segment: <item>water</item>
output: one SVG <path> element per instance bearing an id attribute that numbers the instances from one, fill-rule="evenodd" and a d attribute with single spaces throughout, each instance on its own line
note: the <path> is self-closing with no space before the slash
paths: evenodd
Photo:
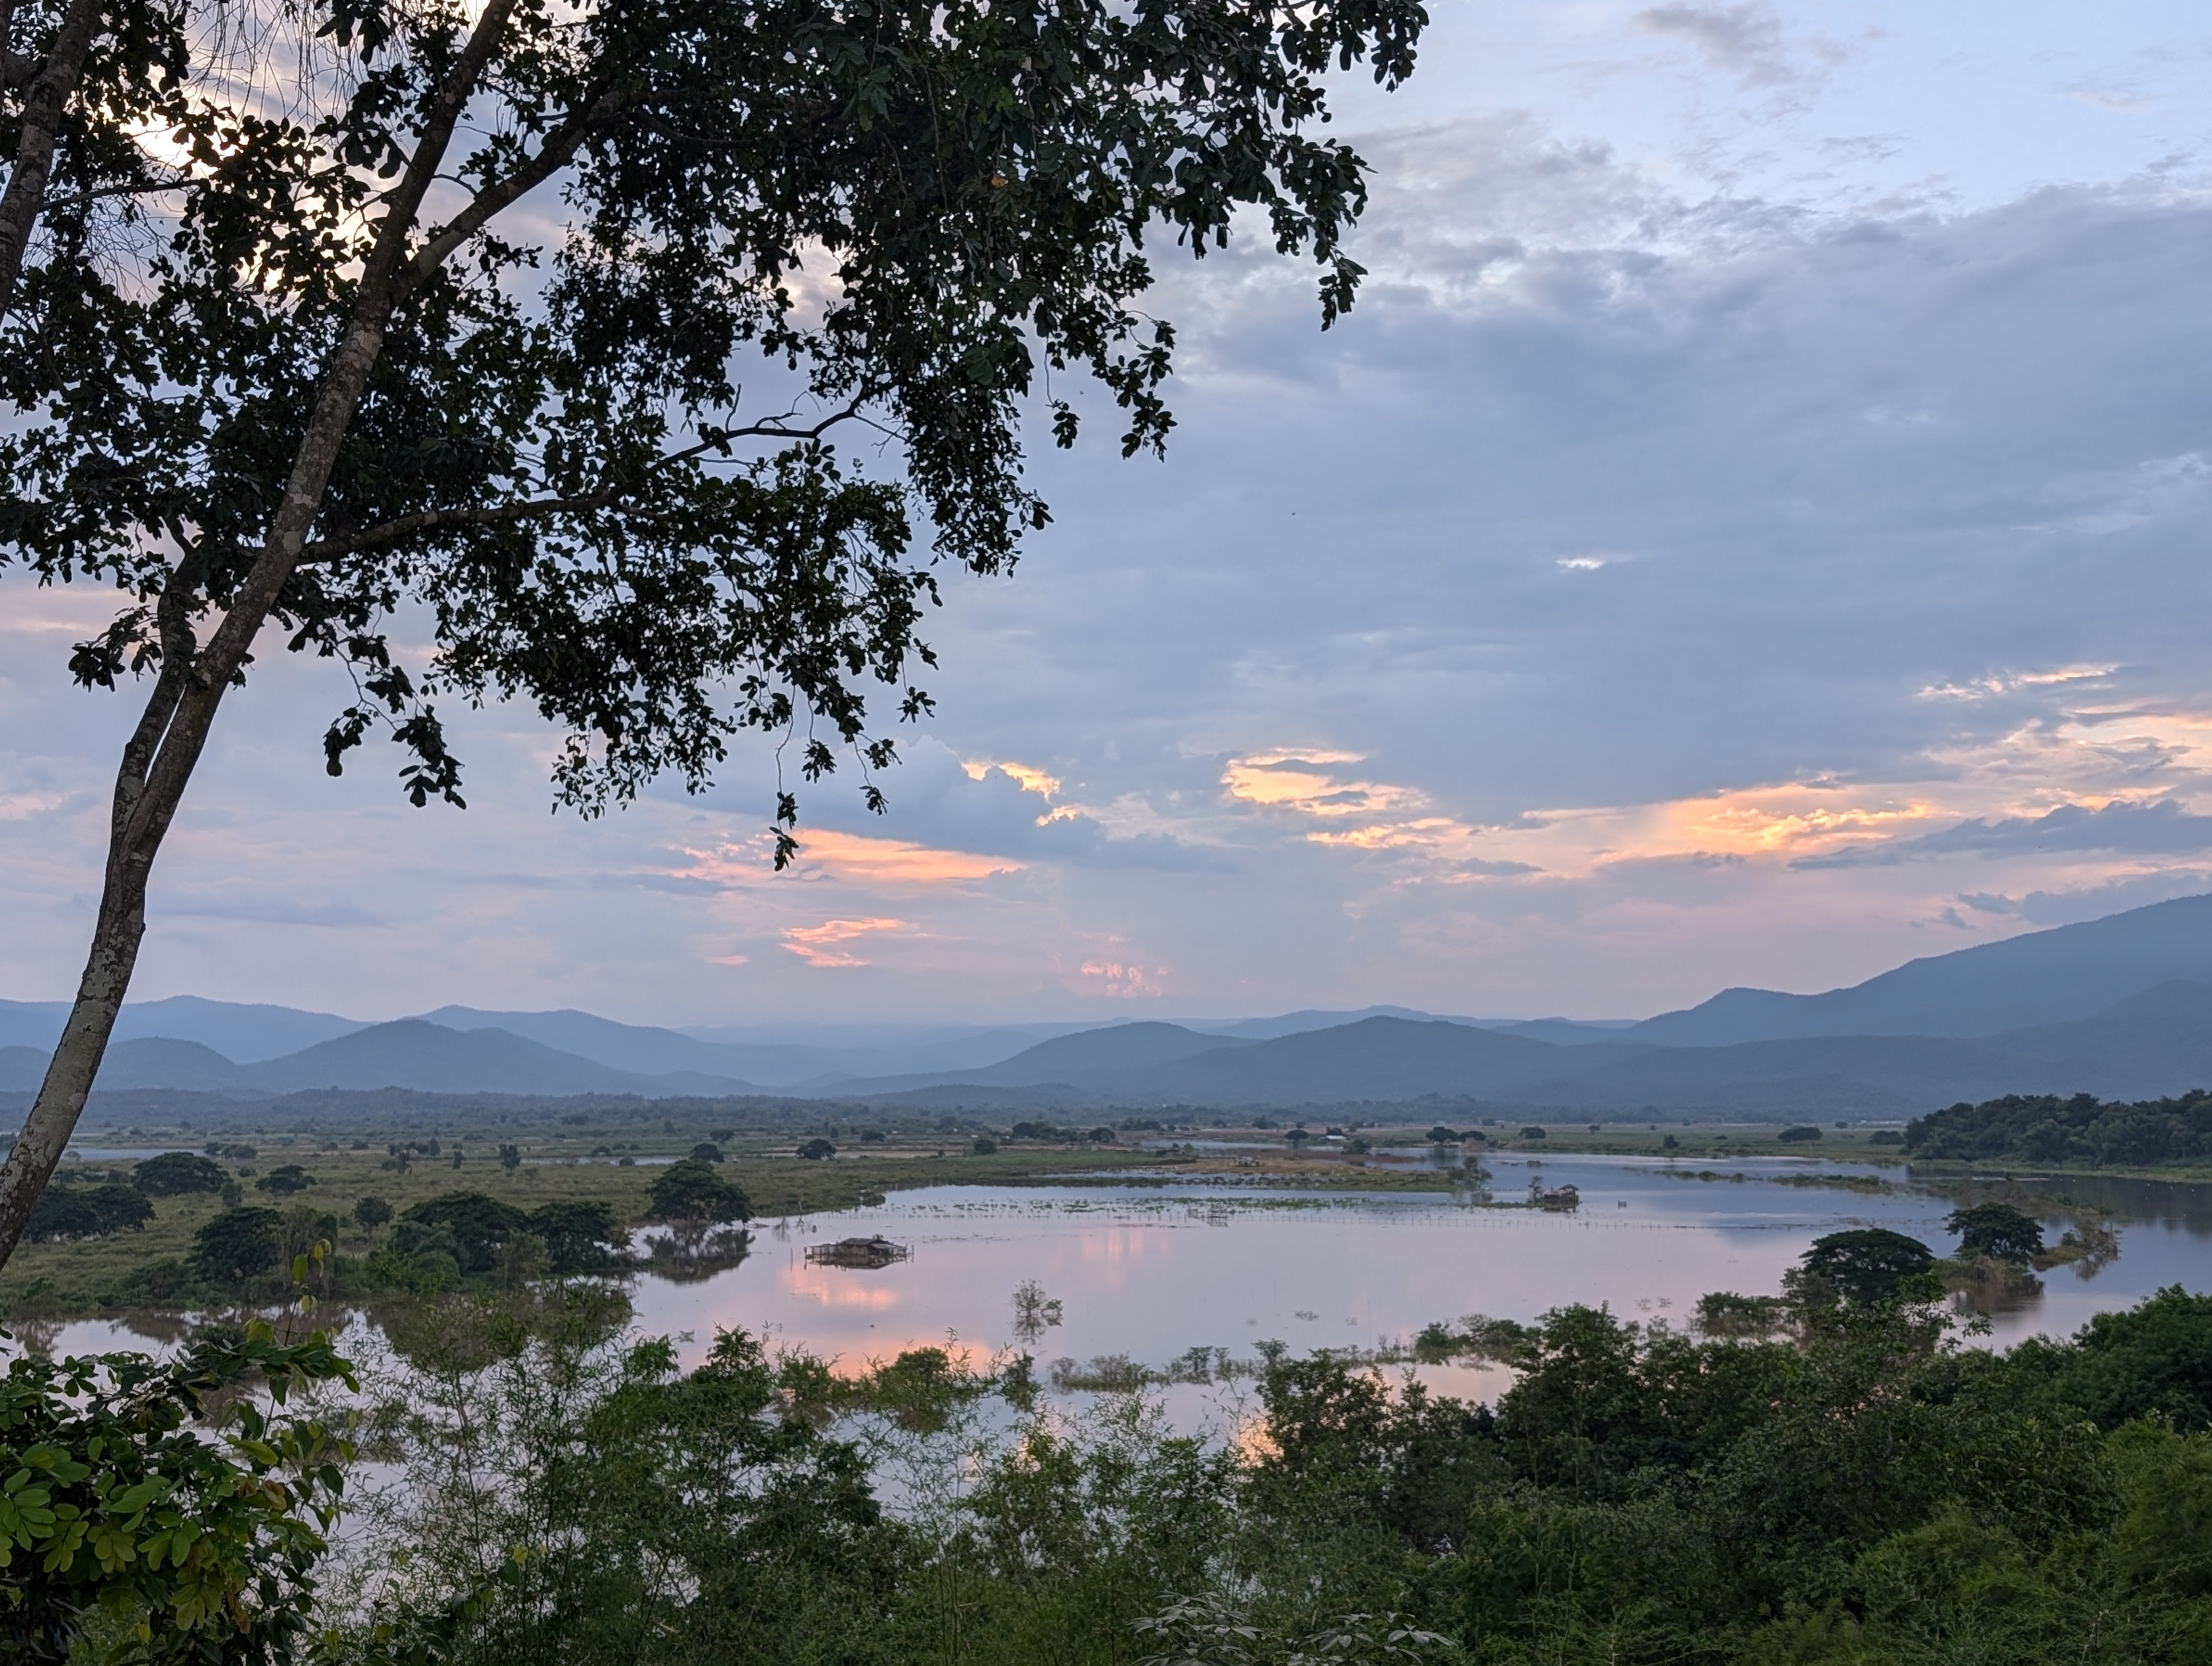
<path id="1" fill-rule="evenodd" d="M 1572 1214 L 1474 1207 L 1437 1194 L 1283 1194 L 1225 1181 L 1151 1187 L 938 1189 L 895 1195 L 877 1207 L 757 1228 L 754 1254 L 738 1266 L 693 1286 L 643 1280 L 636 1293 L 639 1322 L 653 1332 L 689 1333 L 702 1350 L 716 1327 L 745 1327 L 834 1358 L 847 1370 L 953 1337 L 981 1353 L 1014 1345 L 1012 1290 L 1028 1279 L 1063 1304 L 1064 1322 L 1028 1346 L 1043 1359 L 1121 1354 L 1157 1366 L 1200 1346 L 1249 1358 L 1263 1338 L 1291 1346 L 1374 1348 L 1408 1341 L 1426 1323 L 1477 1313 L 1527 1322 L 1569 1302 L 1602 1303 L 1625 1316 L 1686 1322 L 1698 1297 L 1717 1290 L 1772 1294 L 1814 1237 L 1855 1225 L 1884 1225 L 1948 1250 L 1942 1223 L 1956 1201 L 1904 1185 L 1885 1195 L 1786 1183 L 1789 1177 L 1881 1175 L 1871 1168 L 1776 1158 L 1714 1164 L 1711 1172 L 1747 1179 L 1698 1180 L 1699 1166 L 1629 1158 L 1510 1156 L 1486 1159 L 1493 1198 L 1525 1197 L 1531 1180 L 1579 1188 L 1583 1206 Z M 2064 1266 L 2045 1273 L 2041 1299 L 1994 1319 L 1992 1342 L 2075 1330 L 2096 1311 L 2130 1306 L 2167 1283 L 2212 1288 L 2212 1187 L 2068 1179 L 2047 1189 L 2112 1211 L 2121 1256 L 2086 1280 Z M 913 1259 L 874 1271 L 809 1265 L 806 1245 L 878 1233 L 914 1249 Z M 1423 1370 L 1437 1387 L 1487 1396 L 1504 1380 L 1494 1369 L 1456 1365 Z M 2046 1207 L 2046 1234 L 2055 1242 L 2068 1218 Z"/>
<path id="2" fill-rule="evenodd" d="M 949 1340 L 981 1357 L 1018 1344 L 1044 1361 L 1118 1354 L 1158 1366 L 1197 1347 L 1249 1359 L 1266 1339 L 1302 1352 L 1322 1347 L 1372 1348 L 1408 1341 L 1425 1324 L 1478 1313 L 1526 1322 L 1568 1302 L 1602 1303 L 1625 1316 L 1686 1322 L 1698 1297 L 1715 1290 L 1771 1294 L 1814 1237 L 1855 1225 L 1885 1225 L 1948 1251 L 1942 1221 L 1956 1201 L 1910 1187 L 1902 1170 L 1786 1158 L 1673 1164 L 1657 1159 L 1512 1154 L 1486 1158 L 1493 1198 L 1525 1198 L 1531 1181 L 1580 1189 L 1576 1213 L 1480 1207 L 1443 1194 L 1284 1193 L 1224 1177 L 1172 1184 L 1005 1188 L 945 1187 L 894 1194 L 881 1206 L 755 1226 L 753 1253 L 737 1266 L 692 1284 L 643 1276 L 634 1286 L 638 1324 L 651 1333 L 687 1335 L 686 1358 L 702 1355 L 717 1328 L 742 1328 L 834 1359 L 846 1371 Z M 2095 1312 L 2130 1306 L 2166 1284 L 2212 1289 L 2212 1185 L 2070 1177 L 2039 1186 L 2048 1237 L 2070 1222 L 2060 1198 L 2105 1209 L 2119 1237 L 2119 1257 L 2085 1279 L 2066 1266 L 2045 1272 L 2041 1298 L 1994 1319 L 1992 1343 L 2075 1330 Z M 870 1271 L 808 1264 L 806 1246 L 878 1233 L 913 1249 L 912 1259 Z M 1063 1322 L 1025 1344 L 1015 1336 L 1012 1291 L 1027 1280 L 1062 1304 Z M 1507 1380 L 1496 1368 L 1457 1364 L 1421 1371 L 1438 1389 L 1487 1399 Z M 50 1345 L 61 1352 L 146 1344 L 108 1323 L 67 1325 Z M 1896 1189 L 1875 1195 L 1787 1183 L 1793 1177 L 1887 1175 Z"/>

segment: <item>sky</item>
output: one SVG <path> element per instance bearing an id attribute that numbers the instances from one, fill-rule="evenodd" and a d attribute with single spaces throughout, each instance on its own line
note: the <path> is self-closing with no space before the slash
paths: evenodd
<path id="1" fill-rule="evenodd" d="M 553 812 L 546 775 L 557 739 L 526 710 L 447 714 L 469 772 L 467 812 L 406 807 L 387 755 L 325 776 L 319 737 L 348 693 L 327 666 L 268 663 L 231 702 L 156 873 L 137 994 L 277 1001 L 376 1019 L 457 1002 L 696 1025 L 1219 1017 L 1385 1002 L 1482 1016 L 1641 1017 L 1743 984 L 1808 991 L 1854 982 L 1902 961 L 2212 887 L 2212 15 L 2185 5 L 1437 3 L 1419 73 L 1395 95 L 1346 79 L 1336 125 L 1373 165 L 1373 204 L 1352 246 L 1371 274 L 1352 316 L 1322 333 L 1310 275 L 1249 239 L 1196 264 L 1165 258 L 1152 307 L 1182 333 L 1168 459 L 1121 461 L 1097 397 L 1091 441 L 1032 463 L 1057 518 L 1011 577 L 948 585 L 933 718 L 906 733 L 880 819 L 843 776 L 808 790 L 796 871 L 769 869 L 773 760 L 740 750 L 708 793 L 665 787 L 600 822 Z M 129 702 L 67 686 L 67 645 L 105 621 L 107 597 L 0 578 L 0 997 L 57 999 L 74 984 L 97 891 L 106 792 Z"/>

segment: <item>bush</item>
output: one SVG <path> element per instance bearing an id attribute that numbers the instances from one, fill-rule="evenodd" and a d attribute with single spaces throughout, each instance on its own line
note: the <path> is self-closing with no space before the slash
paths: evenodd
<path id="1" fill-rule="evenodd" d="M 817 1137 L 807 1140 L 798 1147 L 796 1154 L 799 1158 L 809 1160 L 827 1160 L 836 1155 L 836 1146 L 827 1139 Z"/>
<path id="2" fill-rule="evenodd" d="M 971 1153 L 980 1156 L 994 1155 L 999 1149 L 996 1140 L 987 1135 L 976 1135 L 971 1142 Z"/>
<path id="3" fill-rule="evenodd" d="M 259 1206 L 227 1209 L 203 1225 L 196 1235 L 193 1260 L 197 1272 L 209 1281 L 220 1284 L 234 1284 L 269 1270 L 277 1263 L 281 1251 L 282 1218 L 276 1210 Z"/>
<path id="4" fill-rule="evenodd" d="M 1788 1143 L 1813 1142 L 1824 1140 L 1823 1129 L 1814 1125 L 1798 1125 L 1784 1128 L 1777 1136 L 1779 1141 Z"/>
<path id="5" fill-rule="evenodd" d="M 1520 1137 L 1524 1140 L 1542 1140 L 1547 1138 L 1547 1133 L 1545 1128 L 1536 1125 L 1523 1126 L 1520 1132 Z"/>
<path id="6" fill-rule="evenodd" d="M 390 1202 L 381 1196 L 373 1195 L 364 1196 L 358 1200 L 353 1210 L 353 1218 L 365 1233 L 372 1235 L 392 1220 L 394 1212 Z"/>
<path id="7" fill-rule="evenodd" d="M 1879 1129 L 1869 1134 L 1868 1143 L 1871 1145 L 1901 1146 L 1905 1143 L 1905 1136 L 1902 1131 L 1893 1129 Z"/>
<path id="8" fill-rule="evenodd" d="M 220 1192 L 229 1177 L 219 1164 L 191 1152 L 179 1151 L 167 1152 L 137 1164 L 131 1183 L 150 1197 Z"/>
<path id="9" fill-rule="evenodd" d="M 274 1169 L 270 1173 L 255 1183 L 255 1189 L 277 1195 L 289 1195 L 310 1189 L 319 1183 L 299 1164 L 285 1164 Z"/>
<path id="10" fill-rule="evenodd" d="M 723 1153 L 718 1145 L 709 1142 L 702 1142 L 694 1146 L 690 1154 L 690 1160 L 714 1164 L 721 1163 L 724 1159 Z"/>
<path id="11" fill-rule="evenodd" d="M 155 1208 L 145 1195 L 132 1185 L 106 1184 L 89 1188 L 64 1184 L 50 1184 L 35 1201 L 23 1235 L 33 1243 L 105 1237 L 125 1230 L 140 1230 L 155 1217 Z"/>

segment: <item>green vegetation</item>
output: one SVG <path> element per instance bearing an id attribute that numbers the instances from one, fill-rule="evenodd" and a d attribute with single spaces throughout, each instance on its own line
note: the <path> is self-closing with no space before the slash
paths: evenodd
<path id="1" fill-rule="evenodd" d="M 318 1561 L 325 1553 L 352 1448 L 312 1417 L 270 1415 L 239 1389 L 254 1384 L 280 1409 L 296 1389 L 352 1377 L 323 1338 L 282 1347 L 262 1324 L 230 1343 L 205 1342 L 168 1365 L 135 1356 L 58 1363 L 35 1354 L 10 1360 L 0 1387 L 0 1654 L 24 1666 L 60 1666 L 64 1661 L 289 1662 L 308 1636 Z"/>
<path id="2" fill-rule="evenodd" d="M 57 1186 L 42 1194 L 31 1213 L 25 1231 L 26 1239 L 37 1243 L 106 1237 L 125 1230 L 141 1231 L 155 1215 L 155 1207 L 143 1191 L 128 1185 L 109 1183 L 92 1186 Z"/>
<path id="3" fill-rule="evenodd" d="M 532 1280 L 397 1299 L 384 1313 L 393 1354 L 357 1397 L 334 1393 L 343 1369 L 320 1341 L 287 1354 L 260 1329 L 228 1354 L 204 1347 L 185 1367 L 18 1362 L 0 1395 L 0 1437 L 20 1468 L 3 1495 L 23 1554 L 0 1570 L 0 1634 L 27 1660 L 165 1658 L 279 1660 L 312 1646 L 320 1666 L 499 1666 L 651 1659 L 682 1666 L 1025 1666 L 1039 1659 L 1092 1666 L 1561 1666 L 1607 1661 L 1743 1666 L 2194 1665 L 2212 1638 L 2212 1299 L 2170 1290 L 2063 1341 L 2034 1341 L 2002 1354 L 1961 1346 L 1930 1292 L 1928 1247 L 1894 1233 L 1857 1230 L 1815 1243 L 1778 1297 L 1709 1296 L 1692 1334 L 1570 1305 L 1530 1325 L 1486 1320 L 1423 1333 L 1419 1358 L 1485 1358 L 1514 1372 L 1494 1405 L 1464 1404 L 1347 1356 L 1265 1346 L 1251 1362 L 1200 1348 L 1162 1371 L 1117 1356 L 1052 1367 L 1051 1383 L 1092 1400 L 1049 1402 L 1033 1359 L 917 1347 L 855 1373 L 727 1331 L 688 1370 L 670 1342 L 623 1333 L 624 1303 L 603 1285 Z M 399 1222 L 495 1262 L 568 1216 L 520 1219 L 489 1194 L 458 1192 L 410 1204 Z M 1151 1385 L 1235 1381 L 1258 1414 L 1231 1439 L 1178 1434 L 1163 1419 Z M 356 1419 L 362 1453 L 401 1482 L 330 1531 L 347 1450 L 329 1434 L 342 1408 Z M 279 1424 L 239 1376 L 251 1365 L 270 1393 L 317 1379 L 329 1399 Z M 1014 1298 L 1031 1336 L 1052 1328 L 1058 1306 L 1032 1282 Z M 204 1527 L 187 1580 L 167 1560 L 186 1521 Z M 2014 1224 L 1969 1208 L 1960 1217 L 2001 1248 Z M 235 1419 L 234 1451 L 184 1429 Z"/>
<path id="4" fill-rule="evenodd" d="M 2016 1207 L 1997 1201 L 1956 1209 L 1946 1220 L 1946 1230 L 1960 1237 L 1960 1256 L 1984 1257 L 2025 1265 L 2033 1263 L 2045 1252 L 2040 1225 Z"/>
<path id="5" fill-rule="evenodd" d="M 2055 1097 L 2009 1096 L 1977 1104 L 1960 1104 L 1910 1122 L 1902 1142 L 1908 1155 L 1921 1160 L 1978 1162 L 2002 1160 L 2042 1165 L 2138 1168 L 2212 1164 L 2212 1093 L 2200 1090 L 2176 1097 L 2136 1103 L 2105 1102 L 2086 1094 L 2063 1099 Z"/>
<path id="6" fill-rule="evenodd" d="M 1271 1353 L 1254 1369 L 1258 1425 L 1236 1443 L 1176 1435 L 1146 1398 L 1156 1374 L 1117 1359 L 1056 1374 L 1099 1396 L 1088 1411 L 1047 1406 L 1026 1358 L 979 1363 L 925 1347 L 854 1377 L 729 1332 L 688 1372 L 666 1343 L 613 1337 L 587 1295 L 427 1304 L 405 1330 L 407 1415 L 369 1416 L 408 1481 L 404 1506 L 366 1523 L 358 1554 L 393 1573 L 374 1606 L 335 1615 L 337 1660 L 365 1663 L 418 1646 L 457 1666 L 650 1657 L 688 1666 L 836 1661 L 945 1666 L 1029 1663 L 1551 1666 L 1606 1661 L 1756 1666 L 1951 1666 L 1960 1661 L 2150 1666 L 2203 1661 L 2212 1626 L 2212 1301 L 2171 1292 L 2074 1338 L 1994 1354 L 1956 1346 L 1941 1309 L 1886 1299 L 1789 1304 L 1789 1335 L 1693 1337 L 1573 1306 L 1483 1338 L 1517 1373 L 1495 1406 L 1465 1405 L 1340 1358 Z M 885 1473 L 900 1476 L 894 1508 L 878 1490 Z M 1200 1359 L 1176 1380 L 1210 1380 Z"/>

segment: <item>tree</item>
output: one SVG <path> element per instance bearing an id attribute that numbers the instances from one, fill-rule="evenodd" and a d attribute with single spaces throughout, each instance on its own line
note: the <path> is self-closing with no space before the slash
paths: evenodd
<path id="1" fill-rule="evenodd" d="M 130 1185 L 106 1184 L 94 1187 L 66 1186 L 52 1189 L 40 1196 L 25 1232 L 33 1241 L 52 1241 L 104 1237 L 125 1230 L 142 1230 L 155 1216 L 155 1207 L 143 1192 Z"/>
<path id="2" fill-rule="evenodd" d="M 718 1144 L 708 1142 L 702 1142 L 694 1146 L 690 1154 L 690 1160 L 718 1164 L 724 1160 L 722 1152 Z"/>
<path id="3" fill-rule="evenodd" d="M 1963 1257 L 1984 1256 L 1999 1261 L 2027 1264 L 2043 1253 L 2045 1246 L 2040 1224 L 2015 1207 L 2001 1202 L 1989 1202 L 1954 1210 L 1946 1220 L 1946 1230 L 1960 1236 L 1960 1255 Z"/>
<path id="4" fill-rule="evenodd" d="M 353 1211 L 354 1219 L 365 1234 L 373 1238 L 376 1231 L 392 1219 L 393 1210 L 389 1201 L 380 1195 L 364 1195 L 357 1201 Z"/>
<path id="5" fill-rule="evenodd" d="M 435 702 L 525 698 L 564 730 L 556 795 L 588 815 L 627 800 L 663 770 L 701 787 L 745 733 L 795 736 L 808 781 L 854 757 L 871 808 L 895 752 L 868 702 L 872 684 L 908 720 L 929 710 L 921 621 L 939 594 L 933 563 L 1003 573 L 1048 510 L 1023 481 L 1018 419 L 1042 369 L 1088 371 L 1125 413 L 1124 453 L 1163 446 L 1174 331 L 1140 311 L 1155 226 L 1202 255 L 1248 208 L 1263 215 L 1277 248 L 1319 263 L 1323 325 L 1351 302 L 1361 273 L 1342 243 L 1366 198 L 1358 156 L 1305 131 L 1327 115 L 1319 76 L 1362 59 L 1390 87 L 1409 74 L 1425 14 L 1418 0 L 1194 0 L 807 3 L 384 4 L 381 0 L 309 0 L 270 31 L 203 28 L 191 0 L 70 0 L 27 94 L 5 228 L 41 216 L 43 256 L 0 328 L 0 555 L 44 581 L 112 584 L 125 606 L 70 662 L 88 688 L 141 678 L 146 701 L 118 763 L 94 938 L 64 1034 L 0 1177 L 0 1253 L 10 1249 L 81 1113 L 137 963 L 149 874 L 218 715 L 272 622 L 283 648 L 337 661 L 356 686 L 324 738 L 331 772 L 380 727 L 403 748 L 402 788 L 416 805 L 462 799 Z M 387 633 L 403 607 L 434 633 L 430 659 L 410 668 Z M 1042 390 L 1054 443 L 1073 444 L 1079 416 L 1063 379 Z M 795 853 L 796 799 L 780 787 L 771 827 L 778 866 Z M 854 471 L 833 442 L 855 427 L 884 462 Z M 297 59 L 302 66 L 265 106 L 237 98 Z M 771 394 L 744 399 L 739 357 L 758 352 Z M 134 142 L 152 117 L 168 161 Z M 93 33 L 132 46 L 87 58 Z"/>
<path id="6" fill-rule="evenodd" d="M 220 1192 L 228 1176 L 220 1164 L 198 1154 L 174 1151 L 140 1162 L 133 1170 L 131 1183 L 150 1197 Z"/>
<path id="7" fill-rule="evenodd" d="M 201 1276 L 215 1283 L 235 1283 L 274 1268 L 281 1253 L 282 1216 L 275 1209 L 259 1207 L 228 1208 L 204 1225 L 196 1234 L 193 1261 Z"/>
<path id="8" fill-rule="evenodd" d="M 544 1243 L 549 1268 L 557 1275 L 605 1270 L 617 1267 L 629 1246 L 629 1236 L 605 1201 L 566 1201 L 545 1205 L 529 1213 L 528 1230 Z"/>
<path id="9" fill-rule="evenodd" d="M 751 1213 L 748 1199 L 740 1189 L 722 1178 L 709 1164 L 686 1159 L 672 1164 L 655 1177 L 649 1189 L 649 1219 L 665 1222 L 719 1223 L 750 1219 Z"/>
<path id="10" fill-rule="evenodd" d="M 519 1233 L 530 1229 L 527 1212 L 480 1193 L 456 1191 L 414 1205 L 402 1213 L 401 1219 L 449 1234 L 461 1272 L 479 1274 L 491 1270 L 497 1251 Z"/>
<path id="11" fill-rule="evenodd" d="M 797 1147 L 796 1154 L 799 1158 L 808 1160 L 826 1160 L 836 1157 L 837 1147 L 827 1139 L 817 1137 L 805 1141 Z"/>
<path id="12" fill-rule="evenodd" d="M 277 1167 L 255 1183 L 255 1189 L 286 1196 L 311 1188 L 319 1183 L 299 1164 L 284 1164 Z"/>
<path id="13" fill-rule="evenodd" d="M 502 1143 L 498 1146 L 498 1163 L 503 1171 L 512 1172 L 519 1169 L 522 1161 L 521 1151 L 518 1144 Z"/>
<path id="14" fill-rule="evenodd" d="M 1932 1296 L 1929 1276 L 1935 1259 L 1931 1250 L 1917 1240 L 1887 1229 L 1863 1228 L 1830 1234 L 1815 1240 L 1785 1280 L 1785 1288 L 1802 1301 L 1816 1305 L 1839 1300 L 1852 1306 L 1868 1306 L 1894 1299 L 1911 1299 Z"/>

